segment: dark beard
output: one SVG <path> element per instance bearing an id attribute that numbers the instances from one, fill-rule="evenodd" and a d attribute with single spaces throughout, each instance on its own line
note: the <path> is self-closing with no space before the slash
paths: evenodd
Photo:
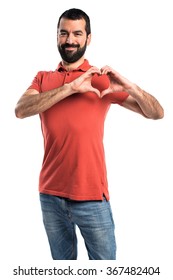
<path id="1" fill-rule="evenodd" d="M 87 46 L 87 41 L 86 41 L 84 46 L 81 48 L 80 49 L 80 45 L 71 44 L 65 43 L 67 44 L 58 45 L 58 49 L 62 59 L 63 60 L 68 63 L 73 63 L 79 60 L 84 54 L 86 50 Z M 74 52 L 75 51 L 70 51 L 66 50 L 66 47 L 76 47 L 76 51 Z"/>

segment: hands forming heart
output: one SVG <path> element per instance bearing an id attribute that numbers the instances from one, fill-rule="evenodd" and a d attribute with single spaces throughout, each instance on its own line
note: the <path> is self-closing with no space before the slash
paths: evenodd
<path id="1" fill-rule="evenodd" d="M 129 81 L 113 69 L 108 66 L 105 66 L 100 69 L 96 67 L 92 67 L 87 71 L 75 80 L 72 83 L 72 90 L 75 92 L 79 92 L 83 93 L 89 91 L 91 91 L 97 94 L 99 98 L 101 98 L 107 94 L 113 93 L 114 92 L 118 92 L 127 91 L 131 89 L 134 85 Z"/>
<path id="2" fill-rule="evenodd" d="M 101 97 L 102 99 L 103 96 L 112 92 L 118 92 L 127 91 L 131 89 L 133 85 L 132 83 L 122 76 L 117 72 L 113 69 L 108 66 L 104 66 L 100 70 L 99 69 L 100 73 L 94 73 L 91 79 L 91 83 L 92 87 L 97 89 L 100 92 L 99 97 Z"/>

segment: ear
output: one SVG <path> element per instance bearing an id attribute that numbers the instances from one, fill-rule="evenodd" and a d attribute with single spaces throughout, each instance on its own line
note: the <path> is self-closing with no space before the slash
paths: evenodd
<path id="1" fill-rule="evenodd" d="M 90 43 L 91 41 L 91 34 L 89 34 L 87 38 L 87 47 Z"/>

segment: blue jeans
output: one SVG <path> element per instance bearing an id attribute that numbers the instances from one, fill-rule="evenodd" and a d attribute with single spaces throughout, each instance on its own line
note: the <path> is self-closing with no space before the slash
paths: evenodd
<path id="1" fill-rule="evenodd" d="M 114 225 L 110 203 L 105 199 L 102 201 L 88 201 L 80 202 L 45 194 L 40 194 L 40 198 L 43 220 L 50 246 L 52 257 L 55 260 L 77 260 L 77 239 L 75 229 L 76 225 L 78 226 L 83 237 L 88 254 L 90 260 L 115 260 L 116 256 L 116 245 L 114 231 Z"/>

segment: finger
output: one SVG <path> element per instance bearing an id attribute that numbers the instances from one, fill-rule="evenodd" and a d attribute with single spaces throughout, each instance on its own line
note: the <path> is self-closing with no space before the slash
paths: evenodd
<path id="1" fill-rule="evenodd" d="M 100 91 L 98 89 L 91 87 L 91 91 L 95 93 L 100 99 L 101 96 Z"/>
<path id="2" fill-rule="evenodd" d="M 101 73 L 103 74 L 107 74 L 113 70 L 108 66 L 107 65 L 101 68 Z"/>
<path id="3" fill-rule="evenodd" d="M 96 73 L 100 75 L 101 75 L 101 73 L 100 69 L 99 69 L 96 67 L 92 67 L 87 71 L 91 74 L 95 74 Z"/>
<path id="4" fill-rule="evenodd" d="M 100 96 L 101 98 L 106 95 L 110 93 L 111 93 L 111 91 L 109 87 L 108 89 L 104 90 L 100 93 Z"/>

